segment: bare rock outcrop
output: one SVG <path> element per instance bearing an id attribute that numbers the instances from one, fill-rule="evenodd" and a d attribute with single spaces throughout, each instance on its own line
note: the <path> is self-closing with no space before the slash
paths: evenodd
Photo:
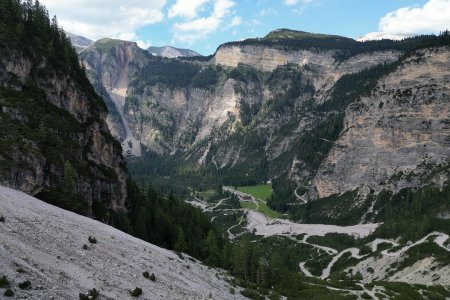
<path id="1" fill-rule="evenodd" d="M 312 196 L 321 198 L 346 192 L 365 185 L 376 191 L 385 188 L 396 191 L 406 187 L 414 187 L 420 184 L 422 177 L 426 176 L 436 166 L 449 164 L 450 158 L 450 74 L 450 48 L 442 47 L 417 51 L 403 61 L 396 71 L 381 79 L 370 95 L 351 105 L 346 112 L 344 130 L 321 167 L 313 182 Z M 395 176 L 395 180 L 390 180 Z"/>

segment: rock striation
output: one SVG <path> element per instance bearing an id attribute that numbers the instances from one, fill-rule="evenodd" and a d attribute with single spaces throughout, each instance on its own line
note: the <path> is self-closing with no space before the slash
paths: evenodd
<path id="1" fill-rule="evenodd" d="M 86 79 L 89 88 L 83 87 L 72 75 L 41 65 L 37 65 L 33 59 L 17 50 L 3 51 L 0 61 L 0 85 L 6 97 L 0 99 L 0 122 L 11 130 L 3 132 L 2 143 L 9 148 L 0 154 L 2 165 L 0 173 L 0 183 L 9 187 L 21 190 L 32 195 L 52 195 L 63 190 L 65 182 L 71 185 L 66 191 L 87 205 L 80 206 L 79 211 L 91 216 L 94 203 L 99 203 L 110 212 L 126 211 L 127 207 L 127 196 L 126 181 L 128 177 L 120 146 L 111 135 L 106 123 L 107 111 L 100 97 L 96 95 Z M 26 92 L 31 89 L 35 92 L 28 97 Z M 38 75 L 46 69 L 47 76 Z M 110 216 L 108 212 L 104 217 L 108 220 Z"/>
<path id="2" fill-rule="evenodd" d="M 364 186 L 376 191 L 387 188 L 396 192 L 405 187 L 415 187 L 424 182 L 424 178 L 437 166 L 449 165 L 450 159 L 450 77 L 448 71 L 450 67 L 450 47 L 442 47 L 416 51 L 404 60 L 396 70 L 380 80 L 369 96 L 364 97 L 347 108 L 342 135 L 338 139 L 320 169 L 313 182 L 312 196 L 321 198 L 346 192 Z"/>

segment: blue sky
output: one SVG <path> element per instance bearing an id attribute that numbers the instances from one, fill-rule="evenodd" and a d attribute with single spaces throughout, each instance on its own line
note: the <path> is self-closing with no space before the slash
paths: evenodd
<path id="1" fill-rule="evenodd" d="M 204 55 L 212 54 L 219 45 L 225 42 L 252 37 L 262 37 L 272 30 L 279 28 L 287 28 L 318 33 L 336 34 L 354 38 L 365 36 L 369 39 L 387 37 L 394 38 L 421 33 L 437 33 L 442 30 L 450 28 L 450 0 L 144 0 L 132 0 L 128 1 L 116 0 L 74 0 L 70 1 L 52 0 L 40 0 L 48 8 L 50 15 L 56 14 L 60 24 L 68 31 L 93 39 L 104 37 L 112 37 L 137 41 L 140 47 L 169 45 L 192 49 Z"/>

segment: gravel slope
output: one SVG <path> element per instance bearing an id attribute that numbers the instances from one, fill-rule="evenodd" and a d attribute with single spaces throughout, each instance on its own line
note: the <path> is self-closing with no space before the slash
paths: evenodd
<path id="1" fill-rule="evenodd" d="M 230 295 L 230 286 L 223 278 L 227 277 L 222 270 L 209 269 L 187 255 L 182 259 L 174 253 L 138 239 L 97 221 L 66 211 L 43 202 L 26 194 L 0 186 L 0 215 L 5 216 L 5 222 L 0 224 L 0 275 L 7 275 L 12 284 L 12 288 L 19 299 L 78 299 L 78 294 L 93 288 L 100 290 L 101 299 L 132 299 L 127 292 L 137 286 L 143 289 L 142 299 L 244 299 L 237 288 L 235 295 Z M 28 290 L 21 290 L 16 286 L 26 280 L 31 280 L 32 288 Z M 145 270 L 156 275 L 156 282 L 146 279 L 141 275 Z M 89 244 L 88 236 L 94 236 L 97 240 L 97 244 Z M 87 250 L 82 249 L 84 244 L 89 245 Z M 23 274 L 16 271 L 20 268 L 24 269 Z M 3 289 L 0 289 L 0 299 L 3 295 Z"/>

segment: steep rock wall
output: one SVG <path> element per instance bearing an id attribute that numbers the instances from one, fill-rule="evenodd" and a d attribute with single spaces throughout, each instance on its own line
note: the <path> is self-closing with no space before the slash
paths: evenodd
<path id="1" fill-rule="evenodd" d="M 420 185 L 422 177 L 438 165 L 448 164 L 450 160 L 450 87 L 450 47 L 425 49 L 418 51 L 405 60 L 397 70 L 380 80 L 370 96 L 364 97 L 358 102 L 351 105 L 347 110 L 345 120 L 345 128 L 314 179 L 310 196 L 323 198 L 335 194 L 339 194 L 365 185 L 377 191 L 384 187 L 397 191 L 402 188 Z M 394 180 L 389 180 L 394 176 L 399 177 Z"/>
<path id="2" fill-rule="evenodd" d="M 127 196 L 126 181 L 128 177 L 120 147 L 112 137 L 106 124 L 107 110 L 99 97 L 83 89 L 71 76 L 58 71 L 48 70 L 46 76 L 37 76 L 38 71 L 47 67 L 45 65 L 35 66 L 31 59 L 17 51 L 5 51 L 0 60 L 0 84 L 8 98 L 0 99 L 5 104 L 0 108 L 1 117 L 0 121 L 4 120 L 10 128 L 30 131 L 21 133 L 17 131 L 14 137 L 8 136 L 8 131 L 3 138 L 16 140 L 8 146 L 12 149 L 1 159 L 6 165 L 1 171 L 0 180 L 2 184 L 34 195 L 47 191 L 63 189 L 65 173 L 64 161 L 69 162 L 74 170 L 74 184 L 72 192 L 83 200 L 88 205 L 80 209 L 88 215 L 92 215 L 92 206 L 94 202 L 101 203 L 107 209 L 114 211 L 127 210 Z M 30 107 L 21 103 L 26 99 L 14 99 L 26 94 L 26 90 L 31 88 L 42 94 L 31 95 L 42 104 L 30 100 Z M 37 114 L 44 113 L 39 125 L 38 137 L 33 136 L 35 118 L 33 108 Z M 46 153 L 47 145 L 60 145 L 67 142 L 67 148 L 60 151 L 50 147 L 52 154 Z M 64 124 L 64 128 L 60 128 L 47 124 Z M 40 111 L 40 105 L 46 105 L 45 111 Z M 50 140 L 46 143 L 45 136 Z"/>

